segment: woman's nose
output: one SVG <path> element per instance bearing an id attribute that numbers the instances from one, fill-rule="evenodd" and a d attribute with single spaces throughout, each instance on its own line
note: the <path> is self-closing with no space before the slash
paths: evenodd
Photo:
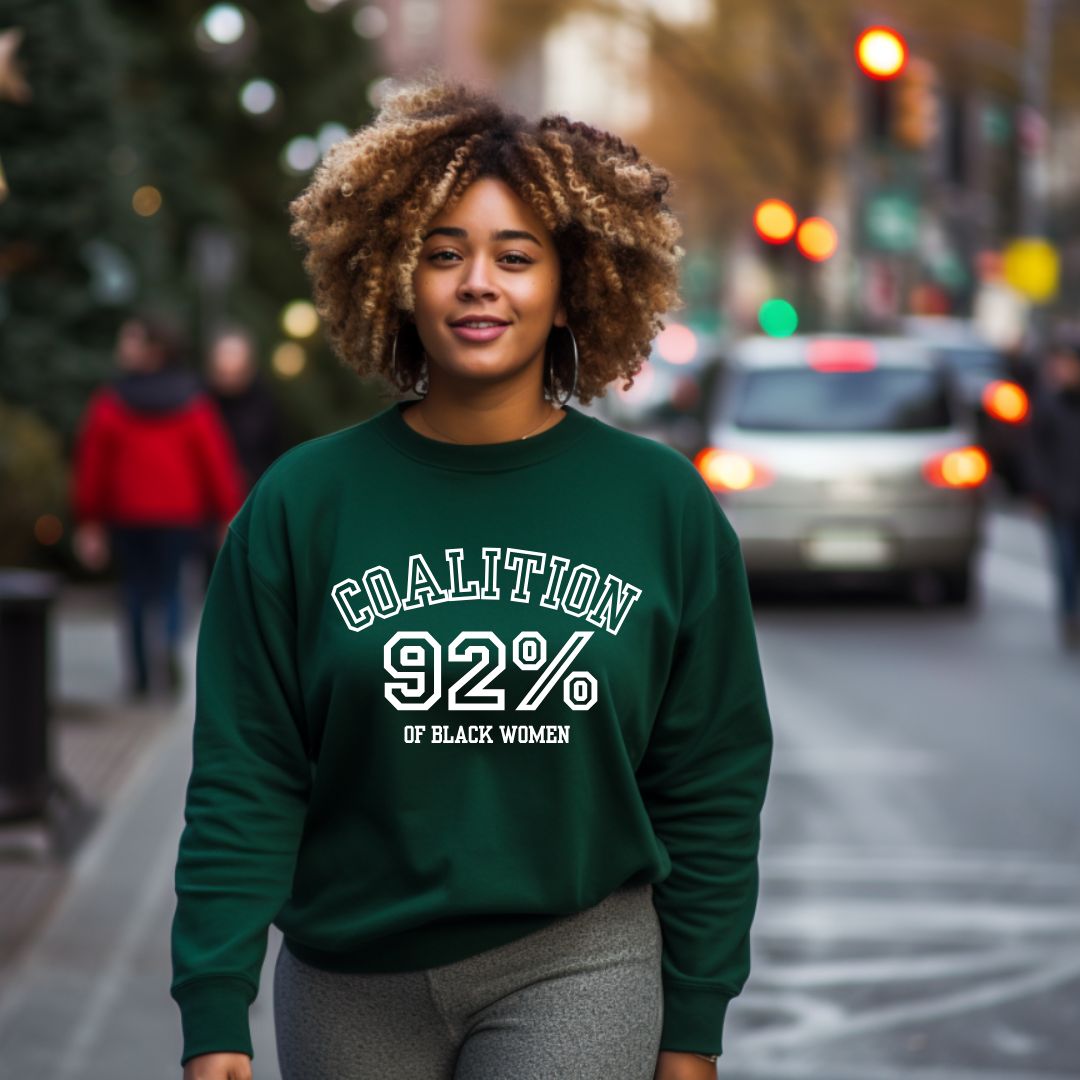
<path id="1" fill-rule="evenodd" d="M 480 295 L 490 296 L 497 295 L 498 290 L 493 281 L 489 269 L 483 260 L 477 259 L 472 261 L 467 271 L 463 276 L 458 288 L 458 297 L 470 297 Z"/>

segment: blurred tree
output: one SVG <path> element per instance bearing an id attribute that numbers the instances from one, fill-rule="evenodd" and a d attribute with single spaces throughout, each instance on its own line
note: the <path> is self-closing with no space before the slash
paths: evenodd
<path id="1" fill-rule="evenodd" d="M 0 398 L 0 566 L 29 566 L 48 563 L 40 544 L 54 542 L 60 531 L 48 528 L 51 522 L 59 524 L 66 510 L 67 472 L 60 437 L 35 412 L 10 406 Z"/>
<path id="2" fill-rule="evenodd" d="M 1028 0 L 957 0 L 945 6 L 938 0 L 879 0 L 871 11 L 859 0 L 717 0 L 701 5 L 702 19 L 688 22 L 662 0 L 488 0 L 490 13 L 484 44 L 491 63 L 508 68 L 568 16 L 586 13 L 639 27 L 648 42 L 653 119 L 639 130 L 622 132 L 676 175 L 675 200 L 688 225 L 687 245 L 717 251 L 747 229 L 755 203 L 767 196 L 783 197 L 805 216 L 845 191 L 846 153 L 859 132 L 857 72 L 852 51 L 857 32 L 872 22 L 890 23 L 903 31 L 913 50 L 942 74 L 942 89 L 950 101 L 950 115 L 963 117 L 963 103 L 982 94 L 1011 105 L 1020 101 Z M 1070 61 L 1080 50 L 1080 4 L 1069 3 L 1054 8 L 1054 64 L 1047 74 L 1054 106 L 1075 109 L 1080 102 L 1080 66 Z M 1008 162 L 995 164 L 993 197 L 1005 209 L 1014 198 Z M 1006 229 L 1011 218 L 1006 208 L 999 219 Z M 800 263 L 794 271 L 803 277 L 812 271 Z"/>
<path id="3" fill-rule="evenodd" d="M 842 109 L 845 88 L 850 85 L 848 4 L 827 0 L 756 0 L 752 3 L 715 3 L 710 16 L 689 26 L 665 18 L 662 4 L 623 3 L 618 0 L 490 0 L 492 15 L 485 45 L 493 63 L 510 64 L 541 34 L 573 12 L 588 12 L 637 25 L 651 42 L 650 88 L 653 98 L 653 119 L 643 130 L 627 134 L 676 174 L 681 192 L 691 200 L 709 194 L 701 210 L 712 224 L 727 227 L 750 220 L 745 211 L 766 195 L 781 195 L 804 212 L 816 204 L 827 172 L 848 131 Z"/>
<path id="4" fill-rule="evenodd" d="M 132 43 L 123 97 L 142 174 L 128 186 L 150 182 L 161 189 L 167 248 L 162 262 L 182 275 L 182 294 L 198 344 L 205 346 L 217 322 L 239 320 L 250 326 L 265 359 L 281 339 L 279 315 L 286 302 L 310 295 L 299 252 L 288 235 L 287 204 L 309 180 L 310 168 L 289 168 L 285 161 L 286 146 L 301 137 L 326 145 L 334 124 L 347 132 L 371 119 L 368 85 L 379 75 L 370 47 L 352 29 L 353 8 L 346 4 L 319 14 L 303 3 L 252 2 L 243 6 L 243 33 L 236 42 L 214 43 L 204 23 L 211 6 L 206 0 L 166 0 L 149 6 L 140 0 L 109 0 Z M 337 363 L 319 336 L 305 343 L 309 362 L 300 375 L 272 382 L 298 438 L 353 422 L 370 407 L 372 391 Z"/>
<path id="5" fill-rule="evenodd" d="M 283 151 L 290 140 L 305 136 L 325 148 L 337 125 L 348 131 L 371 118 L 367 87 L 376 76 L 369 45 L 352 31 L 350 5 L 319 14 L 301 2 L 246 4 L 247 32 L 237 47 L 214 48 L 199 26 L 211 6 L 203 0 L 167 0 L 151 5 L 132 0 L 5 0 L 0 29 L 22 28 L 17 58 L 32 95 L 29 101 L 0 100 L 0 148 L 7 188 L 0 191 L 0 395 L 45 417 L 70 445 L 81 409 L 95 386 L 112 372 L 112 347 L 118 325 L 133 309 L 147 304 L 182 316 L 199 345 L 219 320 L 246 322 L 252 329 L 265 359 L 280 340 L 279 314 L 286 302 L 310 294 L 299 251 L 288 236 L 287 203 L 306 183 L 318 150 L 296 169 L 286 168 Z M 273 380 L 297 438 L 353 422 L 371 406 L 373 391 L 336 363 L 319 336 L 305 343 L 309 363 L 297 377 Z M 242 105 L 243 88 L 260 78 L 276 92 L 272 106 L 262 112 Z"/>
<path id="6" fill-rule="evenodd" d="M 1 29 L 19 28 L 18 63 L 30 97 L 0 100 L 0 144 L 7 183 L 0 208 L 0 396 L 15 405 L 32 406 L 55 429 L 70 432 L 85 396 L 109 366 L 114 318 L 97 293 L 101 254 L 113 251 L 115 217 L 108 187 L 101 179 L 109 173 L 108 156 L 113 140 L 115 83 L 118 53 L 96 22 L 94 0 L 76 6 L 61 0 L 6 0 Z"/>
<path id="7" fill-rule="evenodd" d="M 806 213 L 816 205 L 841 150 L 856 132 L 852 81 L 856 76 L 852 50 L 858 29 L 875 20 L 902 27 L 914 50 L 951 75 L 950 82 L 966 81 L 1018 97 L 1027 0 L 957 0 L 943 7 L 939 0 L 878 0 L 871 17 L 861 0 L 711 0 L 701 21 L 685 22 L 668 17 L 662 0 L 488 0 L 490 16 L 485 29 L 484 47 L 492 63 L 508 68 L 570 14 L 590 13 L 639 27 L 649 39 L 653 66 L 649 74 L 655 119 L 641 131 L 628 133 L 678 175 L 684 194 L 724 192 L 725 216 L 742 224 L 746 210 L 767 194 L 781 195 Z M 1065 61 L 1080 51 L 1080 4 L 1060 5 L 1055 21 L 1054 100 L 1061 104 L 1080 104 L 1080 65 Z"/>

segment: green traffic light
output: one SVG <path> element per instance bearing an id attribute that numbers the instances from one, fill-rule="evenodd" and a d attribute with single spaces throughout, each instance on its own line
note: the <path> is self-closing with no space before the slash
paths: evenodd
<path id="1" fill-rule="evenodd" d="M 764 334 L 775 337 L 786 337 L 794 333 L 798 325 L 798 314 L 791 303 L 782 299 L 771 299 L 762 304 L 758 314 L 759 324 Z"/>

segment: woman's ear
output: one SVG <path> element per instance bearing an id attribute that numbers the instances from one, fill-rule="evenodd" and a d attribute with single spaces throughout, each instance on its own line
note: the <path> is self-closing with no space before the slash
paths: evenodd
<path id="1" fill-rule="evenodd" d="M 566 308 L 564 303 L 560 302 L 553 320 L 553 326 L 562 327 L 566 326 L 568 321 Z"/>

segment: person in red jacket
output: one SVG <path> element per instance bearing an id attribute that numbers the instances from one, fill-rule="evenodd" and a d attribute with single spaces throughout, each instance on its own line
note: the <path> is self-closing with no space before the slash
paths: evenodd
<path id="1" fill-rule="evenodd" d="M 246 496 L 241 465 L 219 410 L 196 375 L 181 364 L 181 336 L 168 321 L 149 313 L 125 320 L 118 334 L 116 355 L 120 372 L 92 395 L 80 423 L 75 443 L 70 496 L 75 525 L 74 545 L 77 556 L 89 569 L 100 570 L 114 558 L 126 614 L 131 693 L 138 698 L 151 692 L 151 655 L 147 616 L 155 608 L 164 615 L 164 657 L 168 687 L 175 694 L 182 682 L 178 645 L 183 624 L 181 605 L 181 570 L 185 558 L 195 550 L 200 532 L 211 519 L 220 523 L 219 541 Z"/>

